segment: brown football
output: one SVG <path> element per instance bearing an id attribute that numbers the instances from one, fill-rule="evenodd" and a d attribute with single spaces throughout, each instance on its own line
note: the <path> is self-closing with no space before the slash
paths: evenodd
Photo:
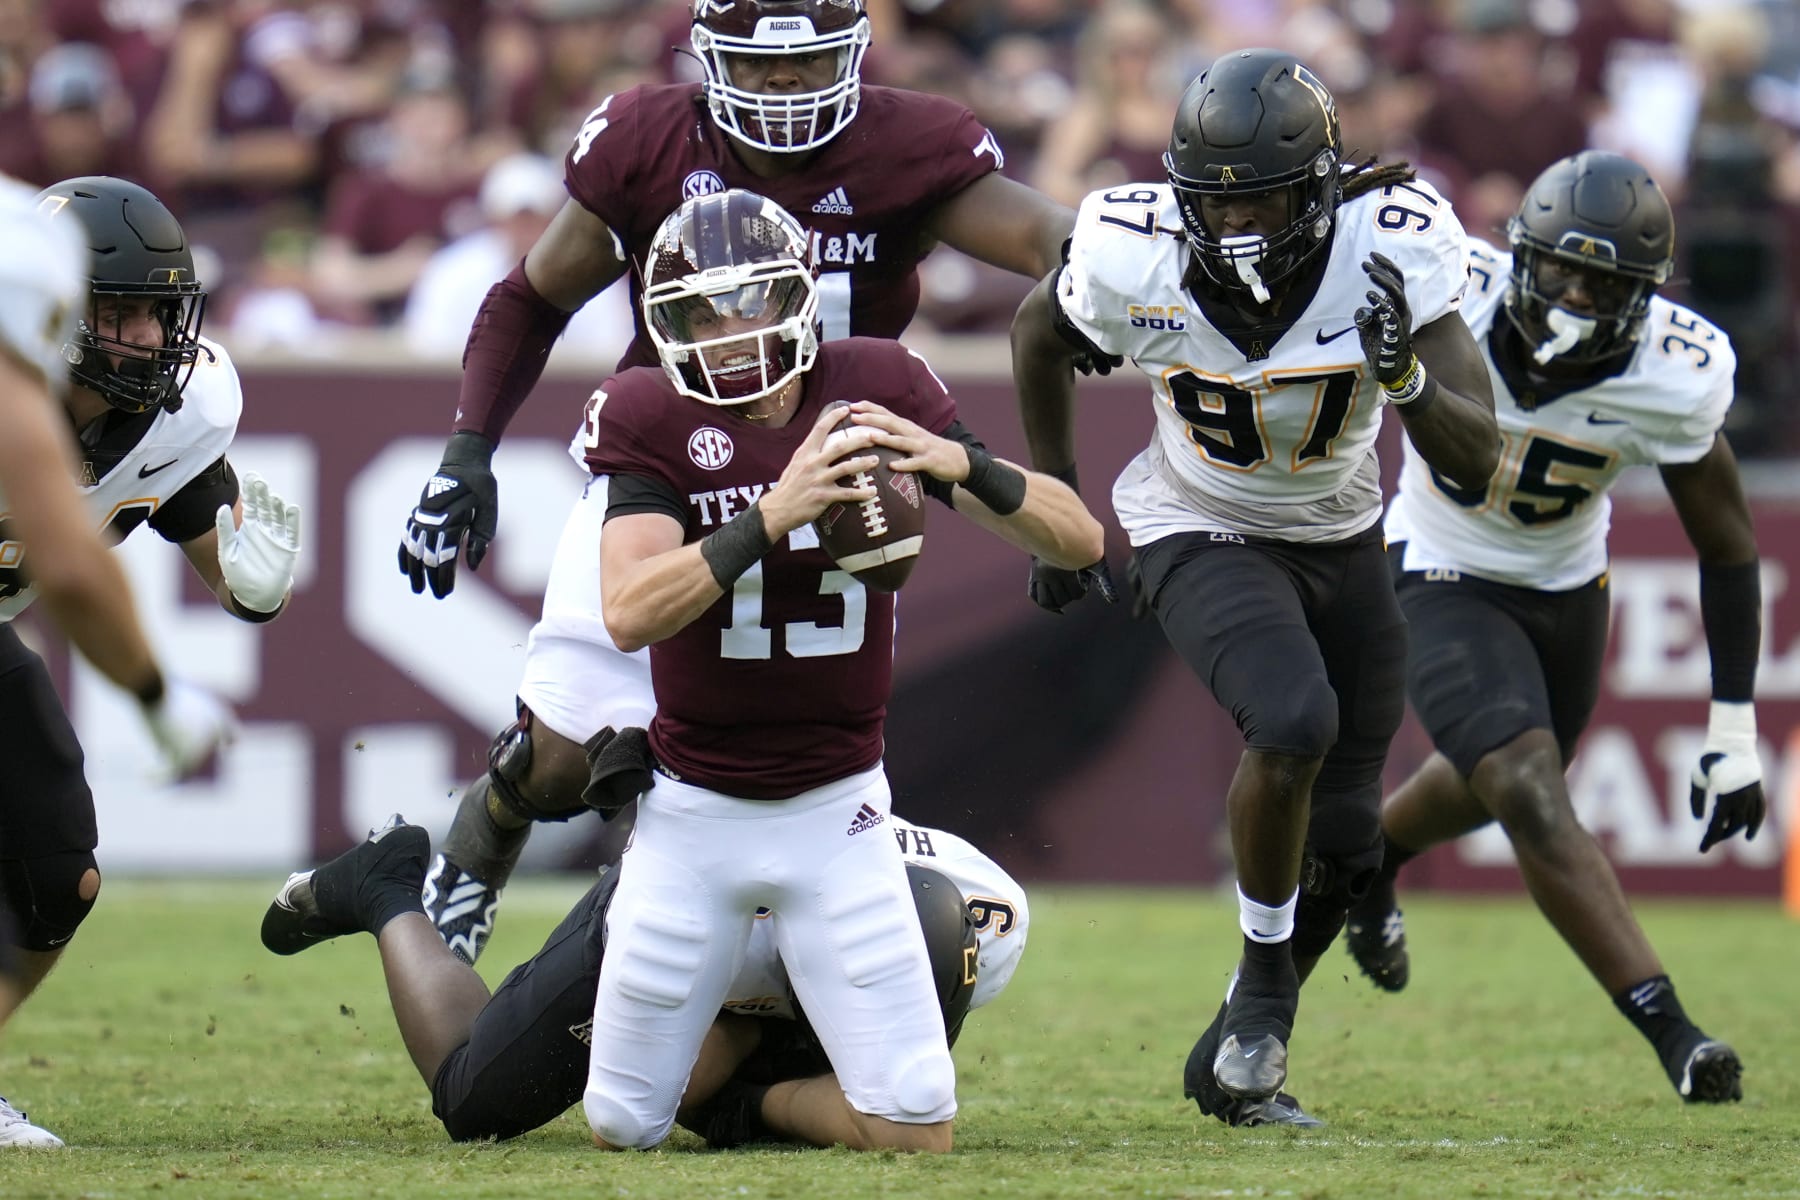
<path id="1" fill-rule="evenodd" d="M 890 464 L 905 454 L 885 446 L 856 451 L 859 457 L 873 452 L 879 460 L 874 469 L 846 478 L 849 485 L 873 481 L 878 494 L 870 501 L 833 504 L 813 522 L 823 548 L 841 568 L 875 591 L 895 592 L 906 582 L 922 550 L 926 495 L 920 478 L 914 473 L 892 471 Z M 847 414 L 832 430 L 833 438 L 856 427 Z"/>

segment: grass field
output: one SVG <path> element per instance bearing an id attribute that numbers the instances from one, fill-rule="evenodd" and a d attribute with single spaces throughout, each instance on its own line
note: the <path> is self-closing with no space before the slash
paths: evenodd
<path id="1" fill-rule="evenodd" d="M 945 1160 L 775 1149 L 712 1154 L 680 1130 L 659 1153 L 606 1157 L 591 1149 L 578 1111 L 513 1144 L 452 1146 L 435 1123 L 391 1021 L 371 940 L 359 936 L 286 961 L 264 953 L 255 934 L 275 881 L 182 885 L 114 880 L 57 972 L 0 1039 L 0 1091 L 69 1141 L 67 1153 L 0 1153 L 0 1197 L 581 1197 L 585 1198 L 1066 1197 L 1800 1197 L 1800 929 L 1768 905 L 1643 903 L 1640 912 L 1693 1014 L 1746 1058 L 1746 1102 L 1722 1108 L 1687 1108 L 1674 1097 L 1652 1055 L 1525 902 L 1418 900 L 1409 906 L 1414 984 L 1400 997 L 1377 995 L 1335 950 L 1304 995 L 1290 1088 L 1331 1125 L 1324 1131 L 1226 1130 L 1180 1097 L 1180 1065 L 1216 1001 L 1236 945 L 1232 910 L 1215 894 L 1050 888 L 1035 892 L 1030 951 L 1007 994 L 971 1018 L 958 1052 L 961 1108 L 956 1153 Z M 484 966 L 491 980 L 531 951 L 581 887 L 574 881 L 515 888 Z"/>

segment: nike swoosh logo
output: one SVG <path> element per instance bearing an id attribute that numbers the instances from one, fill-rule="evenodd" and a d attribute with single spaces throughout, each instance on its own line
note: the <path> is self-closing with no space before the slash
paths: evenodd
<path id="1" fill-rule="evenodd" d="M 1243 1052 L 1243 1057 L 1247 1059 L 1255 1057 L 1260 1051 L 1260 1046 L 1257 1049 L 1247 1050 Z"/>
<path id="2" fill-rule="evenodd" d="M 180 459 L 175 460 L 171 460 L 158 466 L 152 467 L 147 465 L 141 466 L 137 476 L 140 478 L 146 478 L 176 464 Z"/>
<path id="3" fill-rule="evenodd" d="M 1604 418 L 1595 412 L 1589 412 L 1586 417 L 1587 423 L 1591 425 L 1618 425 L 1627 424 L 1627 420 L 1621 419 Z"/>
<path id="4" fill-rule="evenodd" d="M 1315 338 L 1318 345 L 1325 345 L 1352 331 L 1356 327 L 1352 326 L 1327 335 L 1323 329 L 1316 331 Z"/>

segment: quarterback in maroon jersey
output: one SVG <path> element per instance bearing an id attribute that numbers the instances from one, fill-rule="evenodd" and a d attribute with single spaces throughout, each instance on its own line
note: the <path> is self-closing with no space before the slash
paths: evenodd
<path id="1" fill-rule="evenodd" d="M 695 0 L 691 41 L 706 73 L 705 83 L 640 87 L 609 97 L 589 115 L 566 158 L 570 199 L 517 269 L 489 293 L 470 333 L 455 432 L 409 521 L 399 560 L 415 591 L 449 594 L 461 559 L 478 566 L 495 529 L 497 502 L 490 456 L 508 421 L 529 393 L 570 314 L 637 263 L 632 286 L 642 294 L 641 268 L 658 223 L 686 199 L 743 187 L 769 197 L 802 220 L 816 270 L 819 337 L 899 337 L 919 301 L 918 264 L 935 241 L 1036 280 L 1057 264 L 1074 214 L 999 173 L 1003 155 L 990 132 L 964 107 L 939 97 L 860 84 L 860 63 L 870 35 L 862 0 Z M 593 562 L 607 507 L 606 481 L 595 479 L 571 509 L 518 689 L 519 717 L 492 745 L 489 774 L 470 785 L 428 878 L 427 906 L 452 948 L 473 962 L 491 929 L 499 895 L 535 821 L 564 820 L 584 810 L 578 796 L 588 777 L 581 745 L 600 728 L 646 725 L 653 706 L 647 657 L 619 651 L 599 615 L 604 606 Z M 656 353 L 643 320 L 620 367 L 656 364 Z"/>
<path id="2" fill-rule="evenodd" d="M 592 471 L 611 480 L 601 558 L 606 628 L 621 651 L 649 647 L 656 706 L 648 743 L 656 770 L 622 863 L 595 1005 L 585 1111 L 599 1145 L 648 1148 L 666 1137 L 703 1038 L 722 1002 L 759 910 L 767 910 L 792 984 L 831 1061 L 837 1084 L 810 1092 L 803 1105 L 820 1130 L 855 1128 L 855 1145 L 947 1151 L 955 1107 L 954 1072 L 897 845 L 874 831 L 886 821 L 890 798 L 880 756 L 893 650 L 893 596 L 869 591 L 821 550 L 812 522 L 832 504 L 873 498 L 875 488 L 849 482 L 877 460 L 864 452 L 876 443 L 902 452 L 893 469 L 917 473 L 927 492 L 1010 542 L 1065 570 L 1100 558 L 1103 531 L 1067 485 L 993 459 L 961 425 L 943 385 L 917 355 L 891 340 L 817 342 L 818 292 L 804 229 L 772 200 L 737 189 L 687 200 L 656 232 L 645 262 L 645 321 L 663 367 L 630 369 L 608 380 L 590 402 L 584 444 Z M 854 430 L 838 434 L 836 400 L 853 400 Z"/>

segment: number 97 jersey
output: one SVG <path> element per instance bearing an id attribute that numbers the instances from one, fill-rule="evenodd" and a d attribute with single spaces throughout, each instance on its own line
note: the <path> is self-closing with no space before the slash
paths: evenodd
<path id="1" fill-rule="evenodd" d="M 1471 290 L 1463 311 L 1490 373 L 1503 446 L 1500 464 L 1485 489 L 1462 489 L 1436 475 L 1408 443 L 1398 491 L 1383 527 L 1389 544 L 1405 542 L 1404 566 L 1407 571 L 1448 570 L 1548 592 L 1580 587 L 1606 571 L 1611 488 L 1627 466 L 1694 462 L 1710 451 L 1734 396 L 1735 355 L 1726 334 L 1682 306 L 1654 296 L 1637 346 L 1623 369 L 1591 385 L 1538 404 L 1535 394 L 1520 394 L 1495 363 L 1492 335 L 1509 324 L 1502 305 L 1512 266 L 1511 256 L 1472 239 L 1467 248 Z"/>
<path id="2" fill-rule="evenodd" d="M 1322 275 L 1302 273 L 1279 314 L 1259 325 L 1233 323 L 1217 305 L 1202 306 L 1183 284 L 1193 258 L 1170 187 L 1136 184 L 1088 195 L 1081 207 L 1055 299 L 1066 319 L 1104 351 L 1132 358 L 1152 383 L 1156 423 L 1151 445 L 1122 471 L 1113 493 L 1114 508 L 1134 547 L 1185 531 L 1222 532 L 1300 542 L 1337 542 L 1369 528 L 1380 519 L 1381 499 L 1375 444 L 1385 400 L 1366 366 L 1353 320 L 1371 286 L 1361 265 L 1376 251 L 1392 259 L 1402 270 L 1414 330 L 1457 309 L 1465 286 L 1464 233 L 1449 205 L 1426 183 L 1405 183 L 1371 191 L 1339 205 Z"/>

